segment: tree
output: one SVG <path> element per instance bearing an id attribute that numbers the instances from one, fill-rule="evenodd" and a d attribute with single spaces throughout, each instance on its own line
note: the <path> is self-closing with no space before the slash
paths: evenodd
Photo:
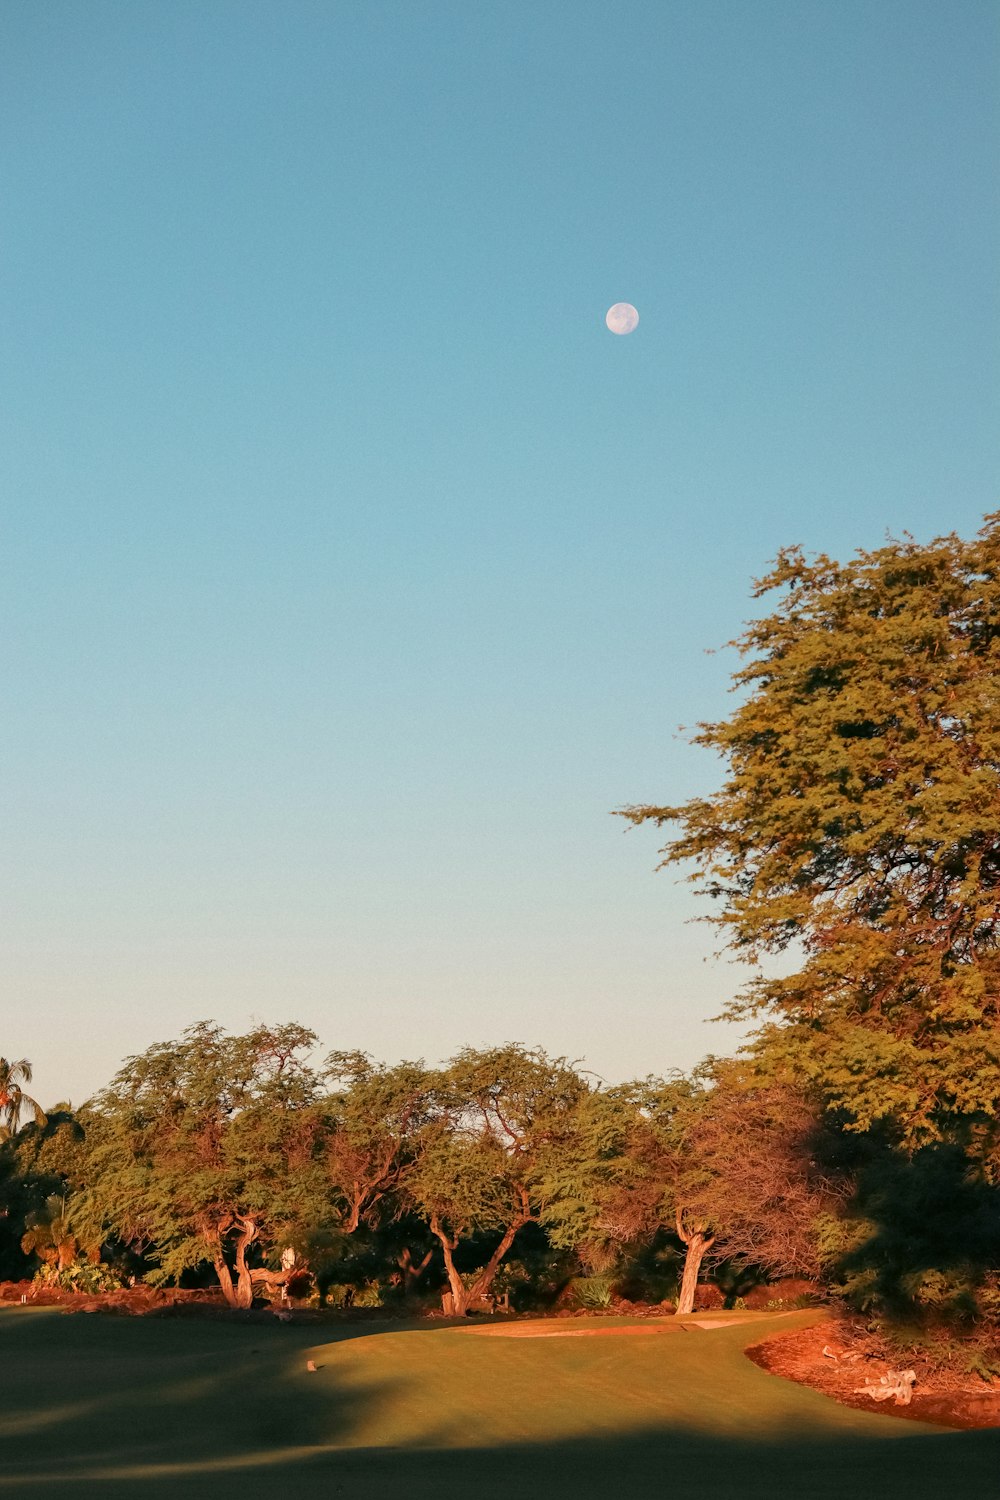
<path id="1" fill-rule="evenodd" d="M 799 1088 L 766 1082 L 755 1068 L 736 1061 L 712 1061 L 699 1072 L 705 1085 L 673 1121 L 675 1230 L 687 1249 L 678 1312 L 691 1310 L 701 1261 L 709 1255 L 778 1275 L 818 1276 L 821 1269 L 821 1228 L 824 1217 L 836 1212 L 851 1189 L 850 1178 L 827 1165 L 824 1159 L 823 1122 L 815 1102 Z"/>
<path id="2" fill-rule="evenodd" d="M 683 1261 L 676 1311 L 682 1315 L 693 1311 L 702 1266 L 707 1260 L 728 1260 L 775 1274 L 817 1275 L 819 1268 L 819 1223 L 822 1214 L 833 1210 L 844 1190 L 833 1172 L 823 1167 L 817 1157 L 819 1123 L 815 1106 L 799 1091 L 762 1081 L 754 1069 L 739 1063 L 712 1060 L 690 1076 L 652 1077 L 590 1094 L 577 1108 L 572 1142 L 563 1151 L 544 1220 L 555 1245 L 575 1247 L 584 1259 L 612 1262 L 614 1248 L 645 1244 L 663 1229 L 677 1236 Z"/>
<path id="3" fill-rule="evenodd" d="M 434 1080 L 433 1107 L 419 1145 L 419 1151 L 406 1181 L 406 1194 L 413 1208 L 425 1219 L 442 1250 L 449 1287 L 445 1309 L 460 1316 L 489 1292 L 499 1267 L 520 1230 L 543 1215 L 552 1162 L 569 1133 L 573 1110 L 587 1090 L 587 1084 L 565 1059 L 551 1059 L 542 1051 L 512 1044 L 487 1050 L 463 1049 Z M 464 1278 L 455 1255 L 461 1243 L 478 1231 L 498 1237 L 486 1262 Z"/>
<path id="4" fill-rule="evenodd" d="M 320 1079 L 299 1055 L 315 1044 L 314 1034 L 299 1026 L 259 1027 L 244 1036 L 228 1036 L 209 1022 L 187 1029 L 180 1041 L 158 1044 L 128 1060 L 111 1085 L 94 1099 L 84 1113 L 88 1137 L 88 1182 L 80 1201 L 81 1220 L 97 1240 L 109 1229 L 134 1248 L 152 1252 L 159 1263 L 148 1280 L 166 1282 L 207 1261 L 213 1265 L 221 1290 L 231 1306 L 249 1307 L 257 1286 L 283 1283 L 290 1269 L 269 1270 L 261 1263 L 264 1253 L 286 1245 L 308 1225 L 323 1220 L 328 1201 L 328 1181 L 323 1159 L 327 1130 L 319 1103 Z"/>
<path id="5" fill-rule="evenodd" d="M 32 1078 L 32 1065 L 25 1059 L 13 1062 L 0 1057 L 0 1139 L 13 1134 L 18 1128 L 21 1115 L 27 1107 L 32 1110 L 36 1123 L 44 1125 L 46 1116 L 37 1101 L 24 1092 L 23 1085 L 30 1083 Z"/>
<path id="6" fill-rule="evenodd" d="M 33 1120 L 5 1139 L 0 1139 L 0 1278 L 20 1279 L 29 1270 L 21 1239 L 32 1222 L 32 1216 L 44 1213 L 46 1201 L 54 1196 L 61 1200 L 81 1182 L 85 1171 L 86 1156 L 83 1130 L 68 1104 L 58 1104 L 47 1112 L 43 1123 Z"/>
<path id="7" fill-rule="evenodd" d="M 675 1226 L 677 1179 L 690 1163 L 680 1155 L 679 1119 L 699 1091 L 695 1083 L 679 1074 L 668 1080 L 651 1077 L 611 1088 L 594 1090 L 579 1100 L 560 1151 L 548 1159 L 543 1224 L 555 1248 L 572 1249 L 587 1267 L 609 1269 L 619 1258 L 623 1248 L 649 1240 L 665 1225 Z"/>
<path id="8" fill-rule="evenodd" d="M 390 1214 L 397 1211 L 400 1189 L 415 1159 L 417 1137 L 428 1116 L 431 1085 L 429 1072 L 421 1063 L 403 1062 L 394 1066 L 380 1065 L 361 1052 L 332 1052 L 326 1061 L 326 1079 L 336 1087 L 325 1108 L 329 1125 L 325 1146 L 325 1162 L 333 1201 L 342 1233 L 354 1234 L 362 1223 L 376 1224 L 380 1210 L 388 1206 Z"/>
<path id="9" fill-rule="evenodd" d="M 678 823 L 680 832 L 664 849 L 664 864 L 694 861 L 693 880 L 720 904 L 714 920 L 737 955 L 755 963 L 766 955 L 785 955 L 792 973 L 756 972 L 732 1013 L 762 1021 L 758 1042 L 775 1066 L 813 1081 L 853 1130 L 890 1120 L 907 1147 L 972 1131 L 993 1150 L 1000 1093 L 1000 698 L 1000 512 L 969 542 L 950 534 L 922 546 L 908 538 L 856 556 L 844 565 L 788 548 L 755 587 L 755 597 L 779 595 L 773 612 L 751 623 L 735 644 L 745 660 L 733 678 L 741 700 L 727 720 L 701 725 L 695 741 L 721 754 L 728 769 L 720 791 L 679 805 L 628 807 L 631 822 Z"/>
<path id="10" fill-rule="evenodd" d="M 35 1254 L 53 1273 L 62 1273 L 77 1259 L 78 1243 L 72 1229 L 65 1194 L 53 1194 L 47 1198 L 43 1208 L 34 1211 L 27 1216 L 25 1232 L 21 1240 L 21 1249 L 27 1255 Z"/>

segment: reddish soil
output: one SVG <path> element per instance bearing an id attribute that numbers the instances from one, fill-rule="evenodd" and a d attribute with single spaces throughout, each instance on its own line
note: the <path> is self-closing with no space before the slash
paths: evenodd
<path id="1" fill-rule="evenodd" d="M 310 1306 L 257 1303 L 252 1309 L 237 1309 L 227 1305 L 218 1289 L 153 1288 L 143 1284 L 97 1294 L 88 1294 L 56 1287 L 45 1287 L 31 1281 L 0 1282 L 0 1304 L 20 1304 L 23 1298 L 27 1307 L 57 1307 L 68 1313 L 96 1313 L 112 1315 L 225 1320 L 238 1322 L 347 1323 L 388 1322 L 420 1316 L 422 1310 L 402 1304 L 396 1307 L 318 1309 Z"/>
<path id="2" fill-rule="evenodd" d="M 155 1289 L 145 1285 L 92 1294 L 55 1287 L 46 1287 L 30 1281 L 0 1283 L 0 1303 L 24 1303 L 36 1307 L 63 1307 L 66 1311 L 92 1312 L 96 1311 L 140 1315 L 176 1310 L 223 1310 L 224 1305 L 220 1295 L 204 1290 Z"/>
<path id="3" fill-rule="evenodd" d="M 839 1321 L 828 1320 L 788 1333 L 779 1334 L 746 1349 L 747 1357 L 770 1373 L 808 1386 L 846 1405 L 906 1419 L 930 1422 L 953 1428 L 962 1429 L 1000 1427 L 1000 1386 L 989 1387 L 977 1377 L 933 1370 L 914 1358 L 906 1363 L 918 1373 L 910 1404 L 897 1406 L 892 1400 L 877 1402 L 857 1389 L 884 1376 L 892 1365 L 899 1369 L 901 1360 L 888 1361 L 874 1342 Z"/>

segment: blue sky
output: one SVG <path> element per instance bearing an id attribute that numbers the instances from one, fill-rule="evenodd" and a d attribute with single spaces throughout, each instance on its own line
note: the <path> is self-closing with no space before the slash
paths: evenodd
<path id="1" fill-rule="evenodd" d="M 513 1038 L 573 1055 L 610 1079 L 687 1065 L 735 1040 L 705 1023 L 739 983 L 673 875 L 655 875 L 657 834 L 625 831 L 609 810 L 632 801 L 679 799 L 713 785 L 719 769 L 676 730 L 725 711 L 731 656 L 710 654 L 750 615 L 749 582 L 784 543 L 844 554 L 894 533 L 972 532 L 998 502 L 997 103 L 1000 15 L 992 3 L 705 3 L 267 3 L 12 3 L 0 15 L 0 166 L 3 200 L 1 401 L 4 881 L 2 1051 L 34 1060 L 41 1098 L 84 1098 L 130 1053 L 207 1016 L 239 1028 L 258 1018 L 304 1020 L 331 1046 L 362 1046 L 390 1060 Z M 602 318 L 617 299 L 639 307 L 637 333 L 615 339 Z"/>

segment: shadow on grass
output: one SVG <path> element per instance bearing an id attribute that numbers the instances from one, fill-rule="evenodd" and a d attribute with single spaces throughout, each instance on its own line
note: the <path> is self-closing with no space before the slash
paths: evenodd
<path id="1" fill-rule="evenodd" d="M 1000 1493 L 1000 1432 L 937 1434 L 889 1419 L 872 1435 L 825 1430 L 812 1439 L 790 1423 L 757 1442 L 674 1424 L 574 1439 L 475 1447 L 350 1447 L 351 1436 L 393 1399 L 394 1375 L 349 1388 L 328 1369 L 319 1380 L 305 1367 L 315 1328 L 202 1325 L 195 1341 L 190 1323 L 31 1315 L 0 1319 L 0 1497 L 143 1497 L 147 1500 L 247 1500 L 248 1496 L 406 1495 L 406 1500 L 511 1500 L 512 1496 L 565 1500 L 611 1495 L 663 1497 L 682 1487 L 707 1500 L 772 1500 L 779 1494 L 803 1500 L 896 1500 L 937 1500 L 955 1489 L 985 1499 Z"/>

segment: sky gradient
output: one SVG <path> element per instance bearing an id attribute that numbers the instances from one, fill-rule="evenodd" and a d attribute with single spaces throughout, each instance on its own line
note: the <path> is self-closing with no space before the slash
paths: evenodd
<path id="1" fill-rule="evenodd" d="M 198 1021 L 302 1020 L 332 1046 L 434 1060 L 464 1045 L 515 1039 L 571 1055 L 611 1080 L 689 1064 L 736 1041 L 706 1023 L 737 987 L 688 888 L 654 869 L 659 838 L 608 816 L 626 802 L 678 800 L 714 785 L 720 768 L 677 729 L 726 712 L 731 653 L 712 655 L 751 613 L 750 580 L 789 542 L 841 556 L 893 533 L 973 532 L 998 501 L 998 11 L 993 3 L 916 0 L 491 4 L 8 0 L 0 16 L 0 171 L 3 207 L 0 400 L 3 878 L 1 1051 L 33 1060 L 39 1097 L 80 1102 L 131 1054 Z M 619 299 L 639 308 L 639 329 L 616 339 L 603 315 Z"/>

